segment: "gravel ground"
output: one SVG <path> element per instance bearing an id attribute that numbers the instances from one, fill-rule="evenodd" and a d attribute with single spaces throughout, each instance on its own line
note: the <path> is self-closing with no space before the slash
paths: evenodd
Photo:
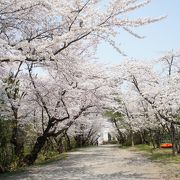
<path id="1" fill-rule="evenodd" d="M 108 145 L 103 146 L 79 149 L 81 150 L 68 153 L 68 158 L 64 160 L 56 161 L 46 165 L 35 167 L 31 167 L 24 172 L 17 173 L 13 175 L 5 177 L 0 176 L 0 179 L 11 180 L 135 180 L 161 180 L 180 180 L 180 170 L 174 168 L 177 168 L 170 165 L 165 165 L 160 163 L 156 163 L 152 162 L 148 159 L 139 153 L 134 152 L 124 149 L 120 149 L 116 146 Z"/>

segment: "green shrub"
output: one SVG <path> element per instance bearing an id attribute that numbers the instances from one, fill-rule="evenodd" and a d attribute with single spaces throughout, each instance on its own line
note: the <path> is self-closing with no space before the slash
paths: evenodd
<path id="1" fill-rule="evenodd" d="M 0 121 L 0 153 L 0 161 L 1 171 L 7 171 L 13 169 L 17 166 L 15 164 L 16 158 L 17 157 L 15 157 L 12 144 L 10 143 L 11 137 L 12 122 L 9 120 L 5 120 L 1 118 Z"/>

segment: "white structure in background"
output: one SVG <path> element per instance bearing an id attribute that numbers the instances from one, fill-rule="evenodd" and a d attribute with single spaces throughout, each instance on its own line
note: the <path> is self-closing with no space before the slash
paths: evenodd
<path id="1" fill-rule="evenodd" d="M 102 131 L 98 140 L 98 144 L 103 144 L 104 141 L 108 141 L 108 132 L 106 131 L 103 132 Z"/>
<path id="2" fill-rule="evenodd" d="M 103 142 L 107 142 L 108 140 L 108 133 L 112 136 L 110 137 L 114 137 L 116 139 L 113 129 L 112 124 L 111 123 L 106 121 L 104 127 L 103 127 L 101 132 L 100 135 L 99 139 L 98 140 L 98 144 L 103 144 Z"/>

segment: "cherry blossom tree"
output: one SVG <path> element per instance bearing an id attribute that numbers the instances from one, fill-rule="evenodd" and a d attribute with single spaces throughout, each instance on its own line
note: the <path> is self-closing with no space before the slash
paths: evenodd
<path id="1" fill-rule="evenodd" d="M 31 153 L 24 158 L 23 162 L 26 164 L 32 164 L 36 159 L 38 154 L 42 148 L 49 137 L 57 137 L 67 132 L 70 127 L 82 116 L 83 116 L 87 113 L 91 113 L 91 111 L 98 114 L 102 113 L 103 109 L 105 105 L 107 99 L 110 105 L 112 101 L 110 97 L 115 95 L 113 89 L 117 83 L 112 84 L 112 79 L 105 75 L 103 69 L 101 71 L 98 66 L 88 63 L 82 62 L 72 64 L 72 60 L 68 62 L 67 60 L 56 63 L 50 63 L 50 65 L 46 64 L 47 73 L 45 78 L 37 75 L 34 73 L 35 68 L 33 64 L 27 64 L 27 70 L 30 78 L 26 74 L 26 77 L 29 82 L 28 84 L 30 85 L 26 97 L 26 104 L 23 104 L 23 108 L 26 112 L 30 112 L 24 121 L 24 123 L 33 123 L 39 135 Z M 94 127 L 91 124 L 90 127 Z"/>
<path id="2" fill-rule="evenodd" d="M 177 150 L 177 144 L 176 139 L 179 123 L 179 103 L 178 105 L 179 99 L 179 70 L 178 60 L 179 56 L 178 53 L 170 53 L 166 54 L 158 60 L 158 64 L 160 62 L 164 64 L 161 68 L 155 64 L 146 62 L 132 60 L 128 61 L 116 69 L 120 72 L 120 78 L 123 78 L 125 82 L 124 89 L 127 88 L 127 91 L 131 92 L 130 98 L 134 93 L 137 98 L 135 107 L 142 107 L 138 110 L 135 108 L 132 109 L 141 114 L 144 110 L 144 121 L 151 121 L 151 123 L 155 123 L 157 125 L 157 129 L 152 128 L 157 131 L 159 138 L 161 133 L 158 128 L 163 129 L 167 129 L 171 134 L 171 139 L 173 146 L 173 154 L 175 154 Z M 131 104 L 126 99 L 127 105 Z M 155 71 L 158 70 L 159 72 Z M 167 71 L 164 70 L 167 69 Z"/>
<path id="3" fill-rule="evenodd" d="M 137 27 L 158 21 L 164 17 L 154 18 L 144 18 L 130 19 L 126 14 L 141 8 L 150 3 L 150 0 L 138 1 L 130 0 L 126 1 L 122 0 L 121 1 L 113 0 L 105 2 L 101 0 L 76 0 L 66 1 L 58 0 L 54 1 L 40 0 L 35 2 L 24 0 L 15 1 L 17 0 L 9 1 L 1 0 L 0 18 L 1 18 L 0 27 L 1 62 L 18 61 L 29 61 L 33 62 L 38 61 L 59 61 L 62 57 L 65 50 L 76 47 L 82 51 L 83 51 L 85 47 L 91 51 L 98 45 L 100 41 L 104 40 L 115 46 L 113 39 L 119 32 L 120 28 L 139 38 L 140 36 L 133 32 L 132 28 Z"/>
<path id="4" fill-rule="evenodd" d="M 118 93 L 118 84 L 123 78 L 117 79 L 116 74 L 114 74 L 100 65 L 88 61 L 93 59 L 98 45 L 101 41 L 106 41 L 122 54 L 121 50 L 115 44 L 114 38 L 123 30 L 140 39 L 142 37 L 134 32 L 135 28 L 158 21 L 165 17 L 150 18 L 152 17 L 131 19 L 128 14 L 149 4 L 151 0 L 145 0 L 141 1 L 137 0 L 113 0 L 109 1 L 95 0 L 40 0 L 36 1 L 22 0 L 0 0 L 0 84 L 5 104 L 3 108 L 3 115 L 10 116 L 13 120 L 13 133 L 11 142 L 15 148 L 16 154 L 19 158 L 20 163 L 28 165 L 33 164 L 48 139 L 66 136 L 74 136 L 78 134 L 83 134 L 85 142 L 92 143 L 97 142 L 98 134 L 98 130 L 101 124 L 94 115 L 98 116 L 108 109 L 117 108 L 117 103 L 113 100 Z M 36 135 L 31 152 L 25 158 L 23 151 L 24 142 L 19 141 L 19 136 L 24 137 L 19 134 L 21 130 L 25 131 L 27 125 L 31 126 Z M 146 97 L 146 89 L 142 83 L 139 93 L 144 101 L 148 101 L 155 98 L 155 94 L 151 94 L 151 97 Z M 135 131 L 133 118 L 137 117 L 133 113 L 131 107 L 128 107 L 131 117 L 131 121 L 126 112 L 126 123 Z M 167 118 L 162 110 L 152 106 L 152 110 L 156 109 L 158 116 L 163 116 Z M 152 82 L 150 87 L 157 83 Z M 75 127 L 79 131 L 75 132 Z M 152 78 L 157 78 L 152 75 Z"/>

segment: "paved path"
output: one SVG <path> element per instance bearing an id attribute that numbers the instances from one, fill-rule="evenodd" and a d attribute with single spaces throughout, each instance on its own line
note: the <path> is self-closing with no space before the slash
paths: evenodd
<path id="1" fill-rule="evenodd" d="M 135 180 L 156 180 L 154 179 L 169 180 L 180 179 L 180 176 L 173 177 L 171 171 L 165 171 L 163 167 L 162 168 L 160 164 L 151 162 L 151 161 L 141 155 L 141 154 L 126 150 L 127 149 L 120 149 L 115 146 L 106 145 L 108 146 L 100 146 L 96 148 L 87 148 L 81 149 L 77 151 L 68 153 L 68 158 L 64 160 L 57 161 L 50 164 L 39 167 L 32 167 L 27 171 L 19 173 L 9 177 L 4 178 L 0 177 L 0 179 L 19 180 Z"/>

